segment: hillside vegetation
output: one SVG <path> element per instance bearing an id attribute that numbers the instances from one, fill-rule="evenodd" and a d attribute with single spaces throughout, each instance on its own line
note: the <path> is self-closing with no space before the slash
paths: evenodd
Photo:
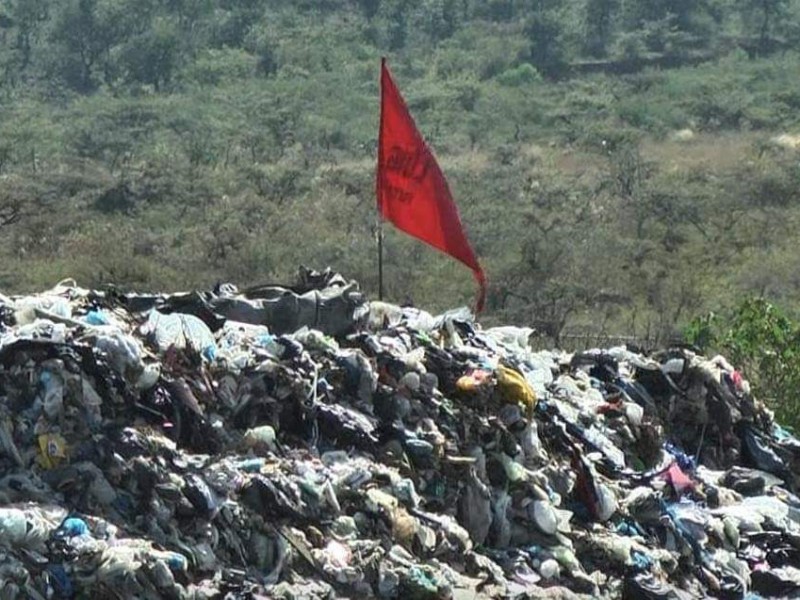
<path id="1" fill-rule="evenodd" d="M 794 310 L 800 281 L 798 221 L 800 120 L 800 0 L 537 0 L 5 0 L 0 6 L 0 285 L 5 293 L 42 289 L 69 275 L 88 287 L 110 282 L 138 289 L 205 288 L 222 279 L 240 284 L 289 279 L 298 265 L 331 266 L 359 280 L 370 294 L 377 288 L 373 178 L 377 129 L 379 57 L 385 55 L 418 123 L 439 158 L 491 283 L 487 320 L 531 324 L 554 338 L 571 328 L 667 338 L 698 313 L 729 307 L 748 295 L 764 295 Z M 387 227 L 386 285 L 390 298 L 438 309 L 472 301 L 475 287 L 467 269 Z"/>

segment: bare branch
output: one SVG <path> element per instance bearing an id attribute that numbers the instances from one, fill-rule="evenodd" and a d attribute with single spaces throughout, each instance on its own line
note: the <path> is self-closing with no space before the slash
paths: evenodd
<path id="1" fill-rule="evenodd" d="M 9 201 L 0 206 L 0 228 L 2 228 L 19 222 L 23 215 L 22 202 L 18 200 Z"/>

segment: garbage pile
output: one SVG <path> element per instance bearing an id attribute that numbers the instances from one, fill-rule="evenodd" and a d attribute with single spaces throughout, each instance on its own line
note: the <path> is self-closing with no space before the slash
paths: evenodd
<path id="1" fill-rule="evenodd" d="M 798 597 L 800 593 L 800 499 L 796 494 L 800 445 L 751 394 L 744 376 L 722 357 L 707 358 L 680 347 L 645 356 L 620 348 L 575 353 L 531 351 L 528 328 L 482 328 L 464 308 L 435 316 L 419 309 L 367 301 L 354 284 L 331 272 L 303 271 L 295 287 L 267 286 L 241 291 L 226 283 L 211 291 L 168 295 L 126 294 L 117 289 L 84 290 L 69 280 L 42 294 L 0 298 L 0 598 L 389 598 L 430 599 L 598 597 L 644 599 Z"/>

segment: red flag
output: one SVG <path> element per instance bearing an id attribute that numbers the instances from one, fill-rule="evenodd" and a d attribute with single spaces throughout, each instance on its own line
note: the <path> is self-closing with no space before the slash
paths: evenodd
<path id="1" fill-rule="evenodd" d="M 483 309 L 486 291 L 485 275 L 465 235 L 457 209 L 444 176 L 435 158 L 417 129 L 408 109 L 387 68 L 384 59 L 382 63 L 381 84 L 381 114 L 379 136 L 377 180 L 376 184 L 378 209 L 382 217 L 392 222 L 396 227 L 457 259 L 473 270 L 474 276 L 481 287 L 476 306 L 477 313 Z"/>

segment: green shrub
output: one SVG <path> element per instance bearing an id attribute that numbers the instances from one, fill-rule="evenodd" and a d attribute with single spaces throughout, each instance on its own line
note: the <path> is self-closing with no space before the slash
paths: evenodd
<path id="1" fill-rule="evenodd" d="M 497 76 L 497 81 L 501 84 L 510 87 L 519 87 L 525 85 L 530 85 L 542 80 L 541 76 L 535 67 L 528 63 L 524 63 L 516 67 L 505 71 Z"/>
<path id="2" fill-rule="evenodd" d="M 768 404 L 775 412 L 776 416 L 781 423 L 793 428 L 800 426 L 800 323 L 792 319 L 782 310 L 763 298 L 753 298 L 745 301 L 728 315 L 710 314 L 694 319 L 685 330 L 687 341 L 698 346 L 706 352 L 715 351 L 723 353 L 745 376 L 751 383 L 754 395 Z"/>

